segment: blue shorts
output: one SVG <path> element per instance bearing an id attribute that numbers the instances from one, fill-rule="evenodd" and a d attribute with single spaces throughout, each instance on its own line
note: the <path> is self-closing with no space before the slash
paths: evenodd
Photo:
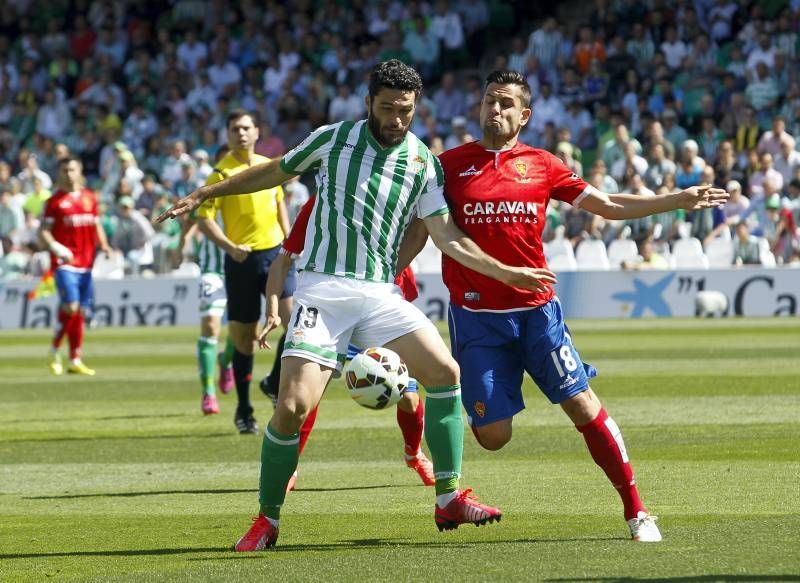
<path id="1" fill-rule="evenodd" d="M 55 270 L 54 280 L 60 297 L 61 303 L 66 304 L 77 302 L 85 309 L 89 308 L 92 305 L 94 293 L 92 274 L 91 271 L 78 272 L 62 268 Z"/>
<path id="2" fill-rule="evenodd" d="M 588 379 L 597 375 L 597 370 L 581 361 L 563 318 L 560 302 L 555 298 L 548 303 L 536 309 L 499 313 L 470 311 L 451 304 L 449 311 L 449 323 L 453 356 L 461 368 L 462 401 L 473 426 L 480 426 L 510 418 L 523 409 L 522 387 L 523 373 L 527 372 L 553 405 L 563 402 L 588 388 Z"/>

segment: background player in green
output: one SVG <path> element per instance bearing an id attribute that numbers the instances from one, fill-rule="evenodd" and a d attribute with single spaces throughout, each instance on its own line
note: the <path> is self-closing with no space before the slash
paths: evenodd
<path id="1" fill-rule="evenodd" d="M 201 409 L 204 415 L 218 414 L 219 410 L 214 381 L 215 360 L 219 365 L 219 388 L 224 393 L 230 392 L 234 387 L 234 377 L 231 363 L 234 349 L 230 333 L 228 334 L 225 349 L 217 354 L 218 343 L 227 302 L 224 280 L 224 252 L 206 236 L 198 232 L 196 224 L 196 216 L 193 212 L 183 226 L 178 249 L 183 250 L 187 240 L 194 242 L 193 254 L 201 270 L 201 276 L 199 286 L 200 333 L 197 343 L 197 360 L 202 392 Z M 230 150 L 224 145 L 216 154 L 215 163 L 219 162 Z"/>
<path id="2" fill-rule="evenodd" d="M 396 60 L 378 64 L 369 75 L 368 120 L 323 126 L 281 159 L 253 168 L 218 184 L 199 189 L 159 216 L 158 221 L 188 213 L 207 199 L 268 188 L 309 170 L 317 170 L 318 196 L 299 266 L 301 273 L 287 335 L 278 404 L 264 434 L 260 487 L 260 513 L 248 532 L 237 542 L 236 551 L 253 551 L 274 545 L 278 536 L 280 511 L 289 479 L 297 465 L 299 429 L 308 413 L 317 405 L 330 378 L 340 372 L 349 341 L 364 346 L 385 346 L 397 352 L 426 388 L 425 436 L 432 456 L 436 481 L 435 521 L 440 530 L 454 528 L 463 523 L 483 524 L 501 518 L 501 510 L 479 503 L 469 490 L 459 490 L 464 431 L 460 408 L 459 369 L 433 324 L 415 307 L 404 300 L 393 282 L 400 243 L 409 223 L 416 217 L 423 218 L 435 242 L 445 253 L 473 269 L 517 287 L 541 289 L 555 280 L 548 270 L 511 267 L 489 257 L 452 224 L 443 194 L 443 175 L 437 160 L 420 140 L 409 131 L 423 83 L 416 71 Z"/>

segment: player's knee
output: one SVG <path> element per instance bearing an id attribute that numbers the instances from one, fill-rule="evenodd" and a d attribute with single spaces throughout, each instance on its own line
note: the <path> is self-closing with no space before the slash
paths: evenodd
<path id="1" fill-rule="evenodd" d="M 427 377 L 423 382 L 426 386 L 433 386 L 438 387 L 454 385 L 460 383 L 460 370 L 458 365 L 454 359 L 450 358 L 438 363 L 425 373 Z"/>
<path id="2" fill-rule="evenodd" d="M 479 428 L 475 432 L 478 443 L 485 449 L 492 451 L 496 451 L 501 449 L 511 440 L 512 434 L 512 430 L 510 426 L 488 426 Z"/>
<path id="3" fill-rule="evenodd" d="M 67 315 L 71 315 L 75 314 L 80 310 L 80 306 L 78 302 L 69 303 L 63 304 L 61 308 L 63 312 L 67 314 Z"/>

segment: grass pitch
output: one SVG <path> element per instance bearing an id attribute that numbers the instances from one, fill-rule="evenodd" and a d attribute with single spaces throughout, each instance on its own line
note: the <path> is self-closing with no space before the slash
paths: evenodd
<path id="1" fill-rule="evenodd" d="M 463 482 L 505 512 L 502 523 L 439 534 L 432 521 L 432 494 L 402 462 L 402 444 L 393 411 L 375 412 L 356 407 L 339 381 L 330 387 L 300 466 L 299 489 L 287 497 L 277 551 L 238 555 L 230 550 L 256 512 L 260 437 L 236 435 L 232 424 L 235 396 L 221 396 L 222 415 L 202 418 L 194 355 L 195 329 L 110 329 L 87 332 L 86 361 L 99 371 L 94 378 L 50 377 L 46 367 L 47 332 L 0 332 L 0 581 L 84 580 L 191 581 L 469 580 L 630 581 L 655 579 L 677 581 L 779 581 L 800 579 L 800 509 L 800 327 L 796 319 L 573 322 L 571 328 L 581 356 L 601 371 L 593 386 L 623 431 L 644 500 L 657 516 L 665 539 L 660 545 L 637 545 L 628 540 L 618 497 L 589 457 L 582 440 L 558 407 L 550 406 L 529 381 L 524 386 L 528 409 L 516 418 L 514 440 L 501 453 L 480 451 L 467 430 Z M 272 408 L 255 387 L 256 415 L 263 426 Z M 269 370 L 271 353 L 258 354 L 256 376 Z"/>

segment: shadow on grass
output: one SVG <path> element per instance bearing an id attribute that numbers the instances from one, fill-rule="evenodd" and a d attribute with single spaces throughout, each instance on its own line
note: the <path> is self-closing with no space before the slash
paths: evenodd
<path id="1" fill-rule="evenodd" d="M 466 542 L 452 542 L 444 541 L 437 543 L 399 539 L 370 538 L 345 540 L 336 543 L 281 545 L 269 551 L 249 553 L 234 553 L 232 546 L 220 547 L 136 549 L 95 551 L 75 551 L 32 553 L 18 553 L 0 554 L 0 560 L 10 559 L 44 559 L 49 558 L 105 556 L 112 557 L 177 555 L 207 553 L 226 553 L 223 557 L 218 556 L 188 559 L 194 561 L 233 559 L 253 559 L 266 558 L 272 553 L 319 551 L 332 551 L 353 550 L 382 547 L 427 548 L 483 548 L 495 544 L 530 544 L 611 541 L 618 540 L 627 544 L 629 540 L 619 537 L 599 537 L 591 538 L 520 539 Z M 607 581 L 628 581 L 623 579 L 610 579 Z"/>
<path id="2" fill-rule="evenodd" d="M 256 492 L 257 488 L 245 488 L 241 489 L 191 489 L 136 492 L 117 492 L 86 494 L 71 494 L 48 496 L 39 496 L 21 497 L 26 500 L 47 500 L 116 497 L 134 497 L 183 494 L 225 494 L 248 493 Z M 391 488 L 412 488 L 423 487 L 419 485 L 399 485 L 386 484 L 380 485 L 347 486 L 332 488 L 298 488 L 293 492 L 327 492 L 352 491 Z"/>
<path id="3" fill-rule="evenodd" d="M 124 440 L 147 440 L 170 439 L 201 438 L 238 437 L 237 434 L 230 432 L 219 432 L 215 433 L 203 433 L 181 434 L 157 435 L 114 435 L 83 437 L 32 438 L 20 439 L 8 439 L 5 444 L 30 443 L 53 443 L 83 441 Z"/>
<path id="4" fill-rule="evenodd" d="M 742 575 L 721 574 L 717 575 L 703 575 L 649 578 L 622 577 L 618 578 L 612 577 L 568 578 L 546 579 L 543 581 L 552 582 L 561 582 L 565 583 L 589 581 L 605 583 L 627 583 L 650 582 L 689 583 L 703 582 L 724 583 L 746 582 L 757 581 L 796 581 L 800 580 L 800 574 L 786 575 L 760 575 L 752 574 Z"/>
<path id="5" fill-rule="evenodd" d="M 4 422 L 7 424 L 22 423 L 50 422 L 67 421 L 95 421 L 118 420 L 149 419 L 156 419 L 175 418 L 195 416 L 194 414 L 186 413 L 180 414 L 167 414 L 159 415 L 155 414 L 143 415 L 126 415 L 99 417 L 88 416 L 84 417 L 70 417 L 55 419 L 43 419 L 39 418 L 15 419 Z"/>

